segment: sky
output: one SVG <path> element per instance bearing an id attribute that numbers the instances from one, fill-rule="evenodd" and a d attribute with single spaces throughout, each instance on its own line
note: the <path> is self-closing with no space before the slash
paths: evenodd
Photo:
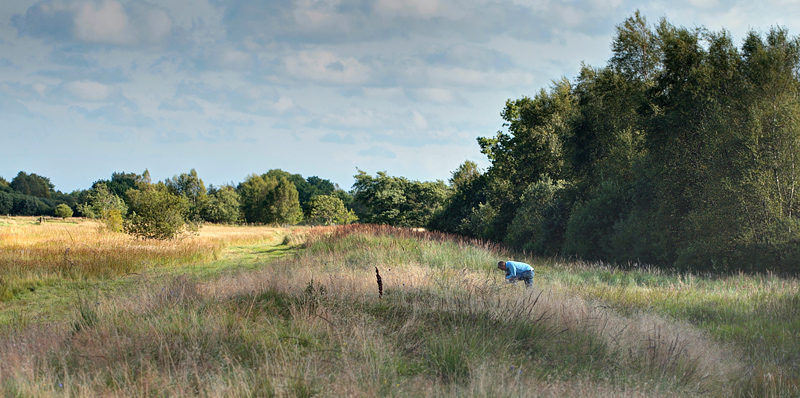
<path id="1" fill-rule="evenodd" d="M 447 180 L 458 166 L 469 159 L 484 169 L 490 165 L 475 139 L 494 135 L 504 127 L 500 113 L 507 100 L 534 95 L 560 77 L 575 78 L 582 63 L 602 68 L 611 56 L 610 46 L 616 27 L 638 10 L 654 25 L 662 17 L 677 26 L 727 29 L 738 45 L 750 29 L 764 33 L 774 26 L 786 27 L 792 35 L 800 34 L 800 2 L 785 0 L 752 1 L 692 0 L 635 1 L 617 0 L 164 0 L 147 2 L 136 0 L 1 0 L 0 5 L 0 175 L 10 182 L 19 171 L 47 176 L 62 193 L 89 188 L 94 181 L 110 178 L 113 172 L 149 172 L 155 182 L 195 169 L 207 185 L 237 184 L 251 174 L 275 169 L 328 179 L 349 191 L 359 169 L 373 175 L 380 171 L 418 181 Z"/>

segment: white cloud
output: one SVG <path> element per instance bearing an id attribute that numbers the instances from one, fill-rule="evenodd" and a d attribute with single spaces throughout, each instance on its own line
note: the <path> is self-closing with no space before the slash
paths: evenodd
<path id="1" fill-rule="evenodd" d="M 80 81 L 75 81 L 64 84 L 64 88 L 77 99 L 87 101 L 103 101 L 111 99 L 120 93 L 119 88 L 89 80 L 82 80 Z"/>
<path id="2" fill-rule="evenodd" d="M 440 2 L 437 0 L 378 0 L 375 6 L 376 13 L 383 16 L 396 17 L 396 16 L 409 17 L 430 18 L 439 15 L 440 7 Z"/>
<path id="3" fill-rule="evenodd" d="M 111 0 L 107 0 L 98 7 L 95 3 L 88 2 L 78 5 L 74 20 L 75 24 L 75 34 L 77 39 L 85 41 L 94 42 L 118 44 L 132 44 L 137 39 L 133 31 L 127 14 L 119 2 Z"/>
<path id="4" fill-rule="evenodd" d="M 443 104 L 447 104 L 452 103 L 456 101 L 457 97 L 453 91 L 447 89 L 437 88 L 423 88 L 414 90 L 414 96 L 425 101 Z"/>
<path id="5" fill-rule="evenodd" d="M 145 45 L 161 43 L 172 33 L 173 27 L 172 19 L 164 9 L 142 1 L 132 1 L 124 3 L 117 0 L 105 0 L 101 1 L 81 0 L 67 3 L 59 0 L 48 0 L 37 3 L 29 8 L 25 15 L 17 15 L 12 18 L 12 22 L 22 34 L 59 41 L 75 40 L 82 43 L 128 46 Z"/>
<path id="6" fill-rule="evenodd" d="M 534 77 L 532 74 L 521 71 L 512 71 L 499 73 L 474 70 L 456 67 L 452 68 L 446 68 L 434 67 L 424 71 L 430 82 L 435 82 L 445 86 L 480 88 L 505 88 L 522 85 L 527 85 L 534 81 Z"/>
<path id="7" fill-rule="evenodd" d="M 273 105 L 275 109 L 279 112 L 283 113 L 291 109 L 295 106 L 294 100 L 290 97 L 284 96 L 280 96 L 278 100 Z"/>
<path id="8" fill-rule="evenodd" d="M 370 77 L 370 68 L 353 57 L 340 57 L 329 51 L 303 51 L 285 58 L 284 63 L 287 73 L 291 76 L 301 81 L 305 80 L 314 82 L 345 85 L 366 83 Z"/>
<path id="9" fill-rule="evenodd" d="M 373 99 L 388 100 L 394 100 L 406 97 L 405 96 L 405 92 L 403 88 L 397 87 L 390 87 L 386 88 L 378 87 L 366 87 L 361 90 L 361 94 L 365 97 Z"/>
<path id="10" fill-rule="evenodd" d="M 419 111 L 415 110 L 412 113 L 412 118 L 414 126 L 419 130 L 427 130 L 429 126 L 427 120 Z"/>
<path id="11" fill-rule="evenodd" d="M 321 118 L 321 123 L 325 126 L 329 128 L 361 129 L 365 129 L 377 127 L 383 124 L 383 117 L 377 114 L 373 111 L 354 107 L 349 107 L 347 109 L 332 113 L 327 114 Z"/>

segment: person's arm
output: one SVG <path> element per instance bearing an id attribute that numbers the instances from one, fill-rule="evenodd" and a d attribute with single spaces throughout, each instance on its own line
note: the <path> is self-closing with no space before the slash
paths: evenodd
<path id="1" fill-rule="evenodd" d="M 506 264 L 507 270 L 507 274 L 506 279 L 511 279 L 516 277 L 516 270 L 517 272 L 516 266 L 514 266 L 512 262 L 507 261 Z"/>

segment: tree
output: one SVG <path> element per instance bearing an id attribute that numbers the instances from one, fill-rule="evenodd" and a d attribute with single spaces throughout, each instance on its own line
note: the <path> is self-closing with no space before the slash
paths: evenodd
<path id="1" fill-rule="evenodd" d="M 88 201 L 78 206 L 79 210 L 84 216 L 91 218 L 99 218 L 104 219 L 109 211 L 116 210 L 122 215 L 127 214 L 128 208 L 124 201 L 118 196 L 110 191 L 104 183 L 95 184 L 93 188 L 88 191 L 87 197 Z"/>
<path id="2" fill-rule="evenodd" d="M 0 188 L 4 188 L 9 187 L 9 182 L 6 180 L 1 176 L 0 177 Z"/>
<path id="3" fill-rule="evenodd" d="M 57 205 L 55 209 L 55 215 L 64 219 L 69 218 L 67 217 L 72 217 L 73 213 L 73 210 L 67 205 L 62 203 L 62 204 Z"/>
<path id="4" fill-rule="evenodd" d="M 360 220 L 371 223 L 376 223 L 410 227 L 423 227 L 428 225 L 436 213 L 442 209 L 451 191 L 442 181 L 430 182 L 411 181 L 403 177 L 392 177 L 383 172 L 378 172 L 374 178 L 362 170 L 355 177 L 357 182 L 353 185 L 354 197 L 354 209 Z"/>
<path id="5" fill-rule="evenodd" d="M 306 221 L 312 224 L 332 225 L 335 224 L 342 225 L 351 223 L 357 220 L 358 218 L 353 211 L 346 208 L 342 200 L 337 197 L 329 195 L 317 195 L 311 199 L 309 206 L 310 210 Z"/>
<path id="6" fill-rule="evenodd" d="M 237 190 L 241 196 L 242 212 L 247 222 L 267 224 L 271 223 L 292 224 L 299 222 L 302 218 L 297 189 L 289 179 L 285 177 L 285 172 L 273 170 L 260 176 L 253 174 L 247 177 L 245 181 L 239 184 Z"/>
<path id="7" fill-rule="evenodd" d="M 203 203 L 207 198 L 206 188 L 202 180 L 198 176 L 196 171 L 193 167 L 189 173 L 182 173 L 164 181 L 165 184 L 173 194 L 184 197 L 189 201 L 191 217 L 195 219 L 200 219 L 200 215 Z"/>
<path id="8" fill-rule="evenodd" d="M 449 181 L 451 188 L 457 189 L 471 182 L 477 178 L 480 177 L 481 173 L 476 163 L 468 160 L 459 166 L 456 170 L 452 172 Z"/>
<path id="9" fill-rule="evenodd" d="M 9 185 L 12 189 L 23 194 L 43 198 L 50 198 L 54 190 L 55 186 L 51 183 L 49 178 L 40 176 L 34 173 L 29 175 L 23 171 L 20 171 L 17 176 L 13 179 Z"/>
<path id="10" fill-rule="evenodd" d="M 633 16 L 626 19 L 622 24 L 617 26 L 617 34 L 612 43 L 613 56 L 610 61 L 611 68 L 620 73 L 629 81 L 651 81 L 659 71 L 661 58 L 661 51 L 658 34 L 650 29 L 645 18 L 637 10 Z"/>
<path id="11" fill-rule="evenodd" d="M 237 191 L 241 198 L 241 210 L 246 222 L 251 223 L 269 223 L 270 219 L 268 199 L 268 195 L 274 190 L 277 185 L 277 181 L 273 178 L 269 178 L 265 175 L 260 176 L 255 174 L 251 174 L 241 183 L 237 187 Z"/>
<path id="12" fill-rule="evenodd" d="M 242 215 L 240 209 L 240 196 L 232 186 L 223 186 L 218 188 L 211 185 L 208 190 L 207 199 L 203 202 L 201 210 L 201 217 L 207 221 L 217 223 L 232 224 L 240 222 Z"/>
<path id="13" fill-rule="evenodd" d="M 186 198 L 173 194 L 165 184 L 160 183 L 146 186 L 141 189 L 130 189 L 127 194 L 131 204 L 131 214 L 123 226 L 126 232 L 139 238 L 148 239 L 171 240 L 187 234 L 198 232 L 199 225 L 190 219 L 190 204 Z"/>
<path id="14" fill-rule="evenodd" d="M 297 190 L 292 182 L 282 176 L 278 181 L 273 191 L 268 195 L 267 200 L 269 203 L 269 222 L 280 224 L 295 224 L 302 220 L 303 213 L 301 209 L 298 197 L 299 197 Z"/>
<path id="15" fill-rule="evenodd" d="M 130 204 L 126 194 L 129 189 L 139 189 L 151 183 L 149 170 L 145 170 L 142 176 L 136 173 L 116 172 L 112 173 L 111 180 L 99 180 L 93 183 L 92 188 L 100 184 L 104 184 L 110 192 L 123 200 L 129 207 Z"/>
<path id="16" fill-rule="evenodd" d="M 14 204 L 14 199 L 12 195 L 6 192 L 0 191 L 0 214 L 6 214 L 6 215 L 10 214 L 13 208 Z"/>

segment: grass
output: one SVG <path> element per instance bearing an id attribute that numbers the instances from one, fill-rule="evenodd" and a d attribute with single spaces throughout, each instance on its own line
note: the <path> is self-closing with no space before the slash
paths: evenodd
<path id="1" fill-rule="evenodd" d="M 560 396 L 632 397 L 667 396 L 795 396 L 792 362 L 748 348 L 756 324 L 771 328 L 782 311 L 795 307 L 796 281 L 773 276 L 716 278 L 680 275 L 650 270 L 624 270 L 593 264 L 530 260 L 537 268 L 535 289 L 503 284 L 495 261 L 512 256 L 498 246 L 442 234 L 374 226 L 305 229 L 301 235 L 263 229 L 259 234 L 270 236 L 259 243 L 242 244 L 230 239 L 217 255 L 198 260 L 168 262 L 135 275 L 88 279 L 63 279 L 76 299 L 67 317 L 46 320 L 25 318 L 40 290 L 14 298 L 5 305 L 30 300 L 28 306 L 20 305 L 19 319 L 0 316 L 0 396 L 459 396 L 475 397 Z M 742 331 L 724 331 L 748 317 L 771 320 L 741 324 Z M 379 299 L 374 267 L 379 268 L 385 294 Z M 305 242 L 302 250 L 291 249 L 281 243 Z M 784 325 L 790 325 L 795 313 L 787 312 Z M 781 350 L 762 342 L 763 349 Z M 791 349 L 788 339 L 781 347 Z"/>
<path id="2" fill-rule="evenodd" d="M 742 396 L 800 396 L 800 282 L 795 278 L 779 277 L 775 275 L 697 275 L 646 269 L 623 269 L 603 264 L 568 262 L 550 262 L 544 277 L 556 288 L 577 292 L 587 299 L 598 300 L 625 314 L 658 313 L 677 320 L 688 322 L 711 335 L 717 341 L 733 344 L 749 362 L 749 369 L 742 387 Z"/>
<path id="3" fill-rule="evenodd" d="M 40 224 L 33 218 L 17 217 L 5 220 L 11 222 L 0 226 L 0 302 L 10 300 L 26 292 L 68 281 L 106 280 L 136 273 L 149 268 L 207 262 L 218 259 L 224 249 L 232 245 L 263 243 L 282 238 L 286 234 L 276 229 L 258 228 L 242 228 L 210 225 L 203 228 L 198 236 L 174 241 L 140 240 L 121 233 L 101 232 L 99 224 L 88 220 L 47 222 Z"/>

